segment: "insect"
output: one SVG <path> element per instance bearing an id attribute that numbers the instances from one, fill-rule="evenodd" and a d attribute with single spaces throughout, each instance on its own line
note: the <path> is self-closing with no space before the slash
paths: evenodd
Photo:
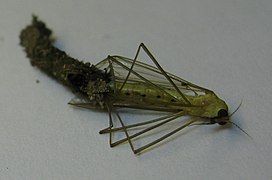
<path id="1" fill-rule="evenodd" d="M 37 67 L 52 77 L 69 87 L 81 97 L 80 100 L 76 99 L 71 100 L 69 104 L 80 107 L 91 109 L 96 108 L 106 110 L 109 115 L 109 126 L 99 132 L 102 134 L 109 133 L 109 142 L 112 147 L 127 141 L 135 154 L 139 153 L 148 148 L 160 142 L 187 127 L 194 125 L 233 124 L 245 133 L 241 128 L 230 120 L 227 104 L 212 91 L 194 84 L 165 71 L 158 62 L 145 45 L 141 43 L 133 60 L 122 56 L 109 56 L 96 65 L 92 65 L 82 62 L 70 57 L 64 52 L 58 49 L 52 45 L 51 32 L 42 21 L 33 16 L 33 22 L 22 31 L 20 36 L 21 44 L 25 49 L 27 55 L 30 59 L 32 65 Z M 131 141 L 144 134 L 186 115 L 194 117 L 188 120 L 183 124 L 170 132 L 136 149 Z M 126 125 L 117 111 L 122 108 L 149 110 L 170 113 L 161 117 L 138 123 Z M 138 61 L 138 57 L 141 50 L 145 53 L 154 65 L 152 66 Z M 117 131 L 121 131 L 126 135 L 123 139 L 113 142 L 112 138 L 112 134 Z M 146 126 L 150 125 L 131 135 L 127 132 L 134 128 Z M 115 114 L 121 126 L 119 127 L 114 127 L 113 114 Z"/>

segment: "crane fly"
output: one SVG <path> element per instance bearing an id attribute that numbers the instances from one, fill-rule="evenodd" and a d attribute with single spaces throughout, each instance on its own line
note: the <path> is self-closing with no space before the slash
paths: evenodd
<path id="1" fill-rule="evenodd" d="M 162 67 L 148 49 L 142 42 L 139 46 L 134 59 L 118 56 L 110 56 L 95 65 L 91 65 L 70 57 L 64 52 L 53 46 L 53 41 L 51 37 L 52 31 L 46 27 L 47 26 L 34 15 L 32 24 L 23 29 L 20 36 L 21 44 L 24 48 L 28 57 L 32 65 L 37 67 L 50 76 L 70 88 L 80 96 L 80 98 L 71 100 L 69 104 L 79 107 L 90 109 L 101 109 L 107 111 L 109 115 L 109 126 L 99 132 L 102 134 L 109 134 L 109 141 L 111 148 L 127 141 L 135 154 L 136 154 L 162 141 L 185 128 L 194 125 L 207 125 L 218 124 L 220 125 L 233 124 L 243 131 L 239 126 L 230 121 L 230 117 L 227 104 L 212 91 L 185 80 L 166 71 Z M 134 148 L 133 140 L 151 131 L 174 121 L 184 116 L 191 116 L 191 118 L 164 135 L 138 148 Z M 126 125 L 119 112 L 120 109 L 137 109 L 160 112 L 167 112 L 168 114 L 142 122 Z M 142 50 L 153 64 L 149 65 L 139 61 L 138 56 Z M 114 132 L 123 132 L 125 137 L 113 142 L 112 137 Z M 141 130 L 133 134 L 128 134 L 130 129 L 142 127 Z M 113 115 L 119 122 L 120 126 L 115 128 Z"/>

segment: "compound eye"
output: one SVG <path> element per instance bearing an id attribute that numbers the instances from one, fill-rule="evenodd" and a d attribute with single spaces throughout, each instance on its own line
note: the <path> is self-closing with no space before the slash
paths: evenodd
<path id="1" fill-rule="evenodd" d="M 224 109 L 220 109 L 218 112 L 218 118 L 227 117 L 228 116 L 228 112 Z"/>
<path id="2" fill-rule="evenodd" d="M 218 112 L 218 122 L 216 122 L 220 125 L 224 125 L 228 123 L 227 122 L 223 120 L 220 121 L 220 118 L 227 117 L 228 117 L 228 112 L 224 109 L 220 109 Z"/>

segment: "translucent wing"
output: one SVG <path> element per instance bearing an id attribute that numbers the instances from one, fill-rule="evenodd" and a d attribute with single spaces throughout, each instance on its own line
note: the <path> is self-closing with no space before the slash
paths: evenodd
<path id="1" fill-rule="evenodd" d="M 181 99 L 181 97 L 177 97 L 179 94 L 173 94 L 174 87 L 165 76 L 159 69 L 153 66 L 137 61 L 136 61 L 134 65 L 130 75 L 126 83 L 148 84 L 150 85 L 151 83 L 155 86 L 168 93 L 176 99 Z M 124 82 L 126 77 L 130 70 L 133 60 L 125 57 L 117 56 L 110 56 L 96 65 L 100 69 L 106 69 L 110 67 L 113 71 L 115 82 Z M 168 77 L 173 81 L 180 91 L 182 93 L 186 95 L 193 96 L 201 94 L 206 94 L 209 90 L 191 83 L 170 73 L 166 72 Z"/>

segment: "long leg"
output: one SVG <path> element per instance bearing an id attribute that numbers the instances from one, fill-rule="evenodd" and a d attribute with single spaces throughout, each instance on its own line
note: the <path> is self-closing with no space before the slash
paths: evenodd
<path id="1" fill-rule="evenodd" d="M 120 140 L 114 143 L 113 142 L 113 146 L 119 145 L 120 144 L 128 140 L 128 139 L 132 139 L 139 136 L 152 130 L 167 123 L 169 123 L 169 122 L 174 120 L 181 116 L 181 115 L 177 116 L 174 116 L 170 118 L 165 120 L 160 123 L 154 125 L 142 130 L 143 131 L 140 131 L 126 138 Z M 124 126 L 123 129 L 126 129 Z"/>
<path id="2" fill-rule="evenodd" d="M 128 141 L 132 151 L 135 153 L 135 150 L 130 138 L 129 139 L 129 135 L 122 120 L 121 121 L 121 117 L 120 117 L 118 112 L 116 112 L 117 118 L 118 116 L 119 121 L 121 124 L 123 128 Z M 111 147 L 114 147 L 114 145 L 113 143 Z"/>
<path id="3" fill-rule="evenodd" d="M 156 128 L 173 120 L 183 115 L 183 112 L 180 112 L 166 116 L 159 118 L 154 119 L 149 121 L 144 122 L 125 126 L 121 119 L 121 118 L 117 112 L 116 114 L 122 126 L 118 128 L 112 128 L 113 126 L 112 116 L 112 112 L 113 111 L 109 110 L 109 127 L 108 127 L 104 129 L 99 132 L 100 134 L 109 133 L 110 135 L 110 146 L 113 147 L 118 145 L 126 141 L 128 141 L 128 138 L 125 138 L 112 143 L 112 133 L 118 131 L 122 130 L 126 133 L 125 131 L 128 129 L 132 128 L 149 124 L 164 120 L 166 120 L 160 123 L 149 127 L 141 131 L 130 136 L 130 139 L 134 138 L 151 130 Z"/>
<path id="4" fill-rule="evenodd" d="M 129 71 L 127 75 L 125 80 L 120 89 L 121 90 L 127 81 L 131 73 L 131 71 L 133 68 L 141 49 L 141 47 L 144 51 L 149 57 L 157 67 L 160 71 L 165 77 L 172 85 L 175 89 L 188 104 L 192 104 L 190 102 L 179 89 L 173 81 L 167 74 L 152 54 L 144 44 L 145 43 L 141 43 L 138 48 L 136 54 Z"/>
<path id="5" fill-rule="evenodd" d="M 153 83 L 144 77 L 142 76 L 141 75 L 130 68 L 129 68 L 114 58 L 110 56 L 107 58 L 109 58 L 114 62 L 119 65 L 123 68 L 129 71 L 134 74 L 134 75 L 138 77 L 147 83 L 157 88 L 174 99 L 177 101 L 181 101 L 180 100 L 176 98 L 178 97 L 173 96 L 166 91 L 161 87 Z M 191 104 L 185 104 L 183 105 L 187 105 L 187 106 Z"/>
<path id="6" fill-rule="evenodd" d="M 183 129 L 193 123 L 199 119 L 195 119 L 193 120 L 192 120 L 183 125 L 176 129 L 172 131 L 158 139 L 139 148 L 135 150 L 134 151 L 135 155 L 136 154 L 156 144 L 167 138 Z"/>
<path id="7" fill-rule="evenodd" d="M 177 112 L 179 113 L 176 113 L 165 116 L 158 118 L 143 122 L 129 125 L 125 126 L 126 129 L 128 129 L 136 127 L 142 126 L 153 123 L 167 119 L 173 117 L 177 116 L 181 116 L 182 114 L 182 112 Z M 103 134 L 111 132 L 109 131 L 114 132 L 118 131 L 123 130 L 123 127 L 116 127 L 118 128 L 113 128 L 109 130 L 109 128 L 106 128 L 100 131 L 100 132 L 98 133 Z"/>
<path id="8" fill-rule="evenodd" d="M 137 149 L 135 149 L 133 145 L 131 140 L 136 137 L 152 130 L 169 122 L 174 120 L 181 116 L 175 116 L 164 121 L 160 123 L 145 129 L 141 131 L 130 136 L 127 131 L 127 129 L 120 117 L 118 113 L 117 114 L 118 118 L 122 126 L 126 136 L 126 138 L 125 138 L 113 143 L 111 147 L 113 147 L 117 145 L 126 141 L 128 141 L 133 152 L 136 154 L 142 151 L 147 148 L 152 146 L 160 142 L 165 139 L 174 134 L 198 120 L 199 119 L 195 119 L 188 122 L 184 125 L 167 134 L 156 140 L 149 143 L 148 144 Z"/>
<path id="9" fill-rule="evenodd" d="M 125 80 L 124 81 L 120 89 L 120 92 L 126 83 L 130 75 L 136 61 L 140 51 L 141 47 L 141 45 L 140 45 L 137 50 L 136 54 L 133 61 L 129 71 L 128 72 L 128 73 Z"/>
<path id="10" fill-rule="evenodd" d="M 144 150 L 162 141 L 167 138 L 183 129 L 193 123 L 197 121 L 200 118 L 196 118 L 187 122 L 187 123 L 174 130 L 159 138 L 137 149 L 135 149 L 131 141 L 134 138 L 142 134 L 160 126 L 173 120 L 179 117 L 175 117 L 153 126 L 142 131 L 133 135 L 129 136 L 129 135 L 119 115 L 118 116 L 119 120 L 123 127 L 124 127 L 124 131 L 127 137 L 112 144 L 114 146 L 115 146 L 126 141 L 128 141 L 132 150 L 135 154 L 139 153 Z"/>
<path id="11" fill-rule="evenodd" d="M 175 89 L 188 104 L 192 104 L 189 101 L 179 89 L 169 76 L 167 74 L 164 70 L 160 65 L 153 55 L 152 54 L 144 44 L 145 43 L 141 43 L 140 46 L 150 58 L 161 72 L 165 77 L 172 85 Z"/>
<path id="12" fill-rule="evenodd" d="M 106 103 L 106 107 L 108 111 L 109 115 L 109 125 L 108 129 L 111 130 L 111 128 L 113 128 L 112 112 L 112 110 Z M 112 132 L 110 132 L 109 135 L 109 142 L 111 148 L 112 146 Z"/>

